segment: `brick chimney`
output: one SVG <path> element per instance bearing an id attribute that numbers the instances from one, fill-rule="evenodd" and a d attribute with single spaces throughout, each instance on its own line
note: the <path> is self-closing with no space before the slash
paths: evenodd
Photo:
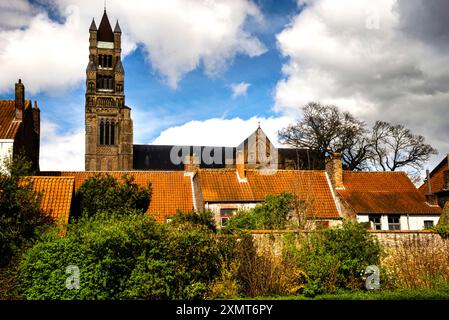
<path id="1" fill-rule="evenodd" d="M 239 180 L 244 181 L 246 181 L 245 166 L 244 155 L 244 151 L 242 150 L 238 150 L 236 156 L 236 167 L 237 173 Z"/>
<path id="2" fill-rule="evenodd" d="M 343 180 L 343 170 L 342 165 L 341 154 L 339 153 L 332 153 L 326 160 L 325 169 L 330 179 L 332 186 L 336 189 L 344 189 Z"/>
<path id="3" fill-rule="evenodd" d="M 193 156 L 186 156 L 184 160 L 184 171 L 189 172 L 194 172 L 198 171 L 200 167 L 200 163 L 199 158 L 196 154 L 191 155 Z"/>
<path id="4" fill-rule="evenodd" d="M 23 118 L 23 111 L 25 107 L 25 88 L 23 84 L 22 83 L 21 79 L 19 79 L 18 83 L 15 84 L 15 119 L 18 120 L 22 120 Z"/>

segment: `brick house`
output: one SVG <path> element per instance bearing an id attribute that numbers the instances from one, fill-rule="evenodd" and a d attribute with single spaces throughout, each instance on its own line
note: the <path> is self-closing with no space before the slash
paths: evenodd
<path id="1" fill-rule="evenodd" d="M 425 181 L 419 188 L 420 192 L 424 195 L 428 197 L 432 201 L 436 201 L 439 206 L 443 208 L 446 202 L 449 201 L 449 153 L 431 172 L 427 172 L 427 177 Z"/>
<path id="2" fill-rule="evenodd" d="M 30 100 L 25 100 L 25 87 L 20 79 L 15 85 L 15 100 L 0 100 L 0 157 L 1 161 L 8 156 L 8 157 L 23 153 L 32 164 L 32 171 L 39 171 L 39 156 L 40 122 L 40 111 L 35 101 L 33 106 Z"/>

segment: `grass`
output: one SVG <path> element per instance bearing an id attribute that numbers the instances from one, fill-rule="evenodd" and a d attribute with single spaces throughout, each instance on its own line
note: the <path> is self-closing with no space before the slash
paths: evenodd
<path id="1" fill-rule="evenodd" d="M 364 291 L 343 291 L 333 294 L 327 294 L 319 295 L 313 298 L 308 298 L 303 295 L 289 296 L 279 296 L 257 297 L 254 299 L 269 300 L 449 300 L 449 286 L 445 286 L 437 289 L 406 289 L 386 290 Z"/>

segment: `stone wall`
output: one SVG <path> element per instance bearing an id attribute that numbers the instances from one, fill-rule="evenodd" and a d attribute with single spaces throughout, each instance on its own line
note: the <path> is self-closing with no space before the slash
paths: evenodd
<path id="1" fill-rule="evenodd" d="M 381 245 L 386 249 L 392 249 L 399 246 L 400 247 L 409 242 L 414 242 L 418 243 L 424 247 L 429 246 L 437 246 L 448 245 L 449 239 L 443 240 L 439 234 L 424 229 L 423 231 L 370 231 L 378 240 Z M 267 250 L 274 252 L 276 256 L 281 254 L 284 243 L 284 239 L 286 236 L 293 237 L 297 244 L 300 245 L 301 240 L 308 237 L 312 231 L 285 231 L 277 230 L 273 231 L 267 230 L 259 230 L 251 232 L 255 243 L 259 252 L 263 252 Z"/>

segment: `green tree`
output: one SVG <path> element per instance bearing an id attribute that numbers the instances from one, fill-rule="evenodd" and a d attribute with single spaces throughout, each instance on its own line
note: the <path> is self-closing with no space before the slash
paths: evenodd
<path id="1" fill-rule="evenodd" d="M 347 289 L 358 289 L 362 287 L 363 283 L 363 275 L 366 268 L 370 265 L 379 265 L 381 252 L 381 247 L 375 238 L 364 227 L 357 223 L 345 221 L 342 226 L 329 229 L 323 229 L 311 234 L 309 239 L 303 245 L 297 256 L 299 265 L 304 269 L 308 277 L 308 281 L 305 290 L 306 295 L 314 295 L 327 292 L 332 292 L 340 288 Z"/>
<path id="2" fill-rule="evenodd" d="M 25 246 L 37 239 L 40 230 L 51 222 L 51 219 L 40 210 L 41 195 L 34 191 L 31 179 L 25 175 L 27 175 L 32 165 L 20 154 L 12 159 L 6 158 L 4 162 L 4 168 L 0 174 L 0 266 L 7 265 L 11 258 Z"/>
<path id="3" fill-rule="evenodd" d="M 92 176 L 87 179 L 80 188 L 77 193 L 77 201 L 79 205 L 81 214 L 93 215 L 99 212 L 106 212 L 125 213 L 134 210 L 144 213 L 147 209 L 152 195 L 152 187 L 150 182 L 145 188 L 134 182 L 134 177 L 126 174 L 122 176 L 121 182 L 110 174 L 103 174 L 99 173 Z"/>
<path id="4" fill-rule="evenodd" d="M 238 211 L 236 215 L 229 220 L 226 225 L 225 230 L 230 231 L 238 229 L 245 229 L 249 230 L 260 229 L 283 229 L 288 225 L 289 221 L 288 219 L 289 213 L 295 210 L 296 197 L 290 193 L 283 193 L 279 195 L 267 195 L 264 202 L 257 205 L 252 209 Z"/>

